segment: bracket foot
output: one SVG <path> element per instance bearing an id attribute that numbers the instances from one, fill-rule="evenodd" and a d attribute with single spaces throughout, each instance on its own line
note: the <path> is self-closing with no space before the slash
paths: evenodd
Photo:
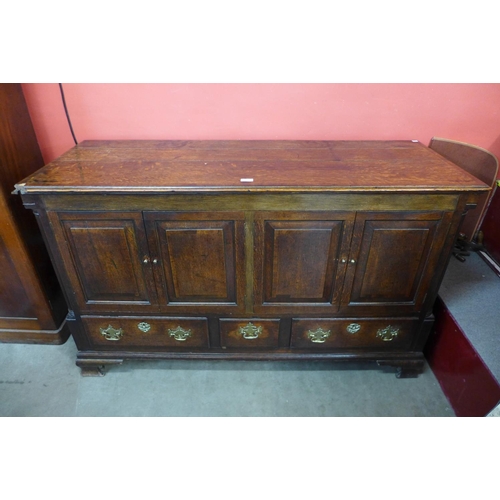
<path id="1" fill-rule="evenodd" d="M 415 360 L 378 360 L 377 362 L 379 366 L 391 366 L 397 368 L 396 375 L 397 378 L 416 378 L 423 373 L 425 364 L 423 359 L 419 359 Z"/>
<path id="2" fill-rule="evenodd" d="M 124 360 L 118 359 L 77 359 L 76 364 L 81 370 L 81 376 L 88 377 L 101 377 L 105 375 L 106 365 L 113 365 L 122 364 Z"/>

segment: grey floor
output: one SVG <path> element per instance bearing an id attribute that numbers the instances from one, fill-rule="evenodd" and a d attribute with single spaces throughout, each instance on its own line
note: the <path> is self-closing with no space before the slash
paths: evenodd
<path id="1" fill-rule="evenodd" d="M 381 416 L 455 416 L 430 369 L 416 379 L 397 379 L 392 371 L 386 371 L 371 365 L 298 362 L 175 361 L 129 362 L 111 368 L 104 377 L 81 377 L 75 363 L 76 347 L 71 339 L 63 346 L 43 346 L 12 344 L 0 344 L 0 416 L 20 417 L 25 416 L 180 416 L 249 416 L 253 417 L 322 416 L 370 417 Z"/>

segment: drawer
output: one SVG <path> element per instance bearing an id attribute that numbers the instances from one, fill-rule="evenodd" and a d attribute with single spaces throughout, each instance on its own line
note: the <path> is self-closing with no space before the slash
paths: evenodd
<path id="1" fill-rule="evenodd" d="M 209 348 L 208 333 L 208 324 L 206 318 L 146 317 L 120 317 L 98 316 L 83 316 L 82 323 L 92 344 L 97 347 L 119 350 L 123 347 L 164 347 L 184 350 L 204 348 Z"/>
<path id="2" fill-rule="evenodd" d="M 272 348 L 274 349 L 279 347 L 279 330 L 280 320 L 243 319 L 220 319 L 221 347 L 248 349 L 259 348 Z"/>
<path id="3" fill-rule="evenodd" d="M 408 349 L 419 324 L 419 320 L 404 318 L 362 319 L 361 320 L 353 319 L 293 319 L 292 326 L 291 347 L 323 350 L 334 349 L 368 348 L 376 350 L 397 349 Z"/>

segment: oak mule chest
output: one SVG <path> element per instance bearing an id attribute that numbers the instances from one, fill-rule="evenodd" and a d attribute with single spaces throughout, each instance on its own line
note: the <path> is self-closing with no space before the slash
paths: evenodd
<path id="1" fill-rule="evenodd" d="M 432 309 L 462 218 L 488 186 L 423 145 L 412 141 L 84 141 L 15 186 L 26 207 L 34 211 L 70 309 L 68 324 L 78 348 L 77 363 L 84 375 L 102 375 L 104 367 L 131 359 L 168 359 L 172 358 L 266 360 L 365 360 L 395 367 L 399 377 L 417 376 L 425 366 L 422 351 L 433 322 Z"/>

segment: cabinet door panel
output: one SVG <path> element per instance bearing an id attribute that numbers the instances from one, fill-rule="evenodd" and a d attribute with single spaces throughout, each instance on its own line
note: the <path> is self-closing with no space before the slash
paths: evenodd
<path id="1" fill-rule="evenodd" d="M 297 311 L 297 308 L 309 309 L 313 308 L 319 312 L 321 308 L 329 311 L 338 308 L 340 288 L 337 284 L 342 283 L 345 266 L 339 257 L 344 254 L 346 260 L 353 215 L 329 212 L 323 213 L 306 212 L 298 213 L 271 213 L 257 214 L 256 219 L 255 296 L 257 310 L 262 311 L 266 309 L 275 312 Z"/>
<path id="2" fill-rule="evenodd" d="M 442 223 L 442 213 L 399 213 L 361 213 L 357 216 L 343 297 L 343 305 L 350 308 L 367 309 L 377 306 L 394 308 L 394 312 L 417 312 L 425 296 L 424 292 L 432 275 L 448 229 L 447 225 Z"/>
<path id="3" fill-rule="evenodd" d="M 191 213 L 180 212 L 162 213 L 149 212 L 145 214 L 151 247 L 154 248 L 155 274 L 159 288 L 163 289 L 163 301 L 169 308 L 189 305 L 212 309 L 216 305 L 236 306 L 243 301 L 244 290 L 243 259 L 243 227 L 243 214 Z"/>
<path id="4" fill-rule="evenodd" d="M 57 218 L 59 223 L 55 225 L 56 235 L 63 236 L 66 244 L 60 246 L 68 277 L 76 296 L 79 309 L 83 311 L 103 311 L 141 309 L 156 306 L 157 301 L 142 217 L 135 213 L 91 213 L 62 212 L 49 215 L 53 220 Z"/>

